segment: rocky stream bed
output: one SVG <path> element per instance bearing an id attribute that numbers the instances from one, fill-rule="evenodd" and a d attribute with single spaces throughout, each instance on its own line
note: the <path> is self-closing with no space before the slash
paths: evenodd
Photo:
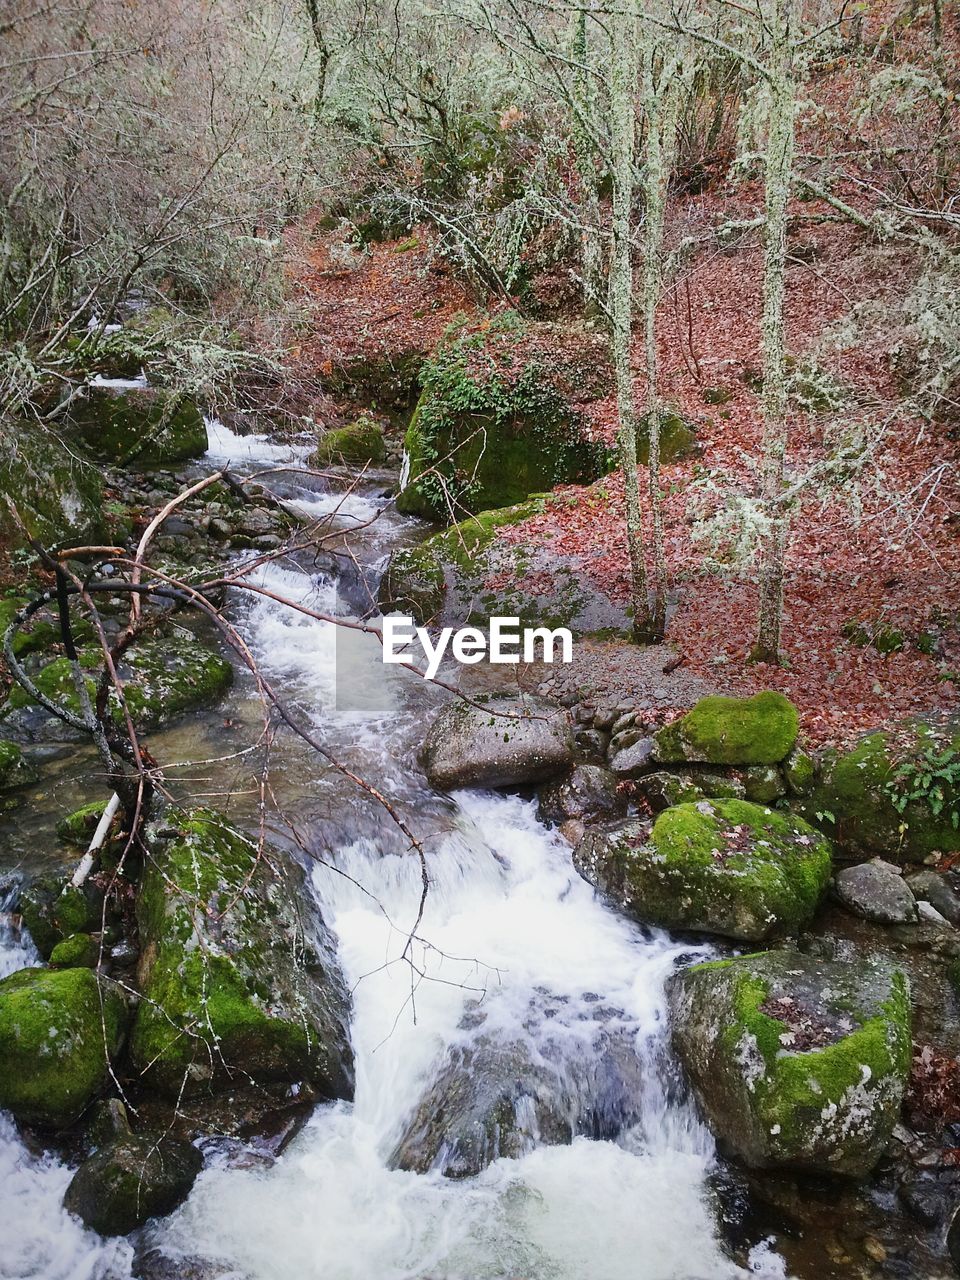
<path id="1" fill-rule="evenodd" d="M 276 548 L 295 522 L 327 517 L 343 537 L 257 568 L 259 591 L 225 601 L 230 621 L 326 755 L 291 733 L 263 732 L 263 708 L 252 675 L 205 630 L 184 620 L 127 655 L 124 672 L 170 793 L 147 829 L 148 857 L 130 870 L 128 902 L 104 899 L 103 878 L 64 888 L 107 799 L 92 750 L 16 692 L 0 711 L 3 783 L 0 977 L 0 1275 L 48 1280 L 214 1280 L 507 1280 L 724 1280 L 735 1277 L 953 1276 L 959 1177 L 954 1130 L 905 1096 L 915 1040 L 939 1062 L 960 1049 L 956 999 L 960 903 L 947 857 L 957 838 L 935 815 L 895 808 L 887 784 L 896 735 L 871 734 L 852 753 L 812 758 L 801 749 L 795 709 L 778 693 L 726 700 L 680 675 L 631 688 L 611 640 L 594 639 L 596 659 L 563 671 L 446 670 L 469 701 L 382 662 L 377 637 L 323 619 L 377 617 L 431 531 L 392 505 L 398 475 L 378 446 L 358 481 L 353 436 L 327 445 L 322 476 L 305 472 L 308 448 L 208 423 L 208 454 L 178 474 L 148 470 L 139 482 L 149 504 L 226 463 L 239 475 L 264 471 L 262 504 L 206 506 L 201 524 L 173 517 L 158 548 L 178 564 L 229 563 Z M 956 741 L 954 726 L 925 724 L 901 730 L 924 744 Z M 70 684 L 54 660 L 36 675 L 46 693 L 70 698 Z M 335 758 L 391 799 L 392 814 L 333 764 Z M 659 702 L 692 708 L 664 727 Z"/>

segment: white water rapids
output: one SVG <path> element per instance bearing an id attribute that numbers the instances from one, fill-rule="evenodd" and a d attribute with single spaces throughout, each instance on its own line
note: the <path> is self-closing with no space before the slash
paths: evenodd
<path id="1" fill-rule="evenodd" d="M 263 597 L 248 610 L 245 626 L 266 672 L 344 757 L 351 748 L 382 789 L 405 788 L 406 813 L 431 815 L 427 853 L 431 884 L 414 960 L 426 976 L 420 981 L 400 958 L 420 893 L 420 867 L 412 854 L 386 854 L 367 834 L 337 850 L 336 863 L 364 888 L 320 865 L 313 872 L 314 888 L 338 940 L 354 1003 L 352 1031 L 357 1067 L 356 1101 L 322 1106 L 274 1166 L 242 1169 L 211 1161 L 180 1211 L 148 1229 L 149 1240 L 171 1258 L 213 1262 L 204 1276 L 249 1280 L 717 1280 L 741 1276 L 783 1277 L 782 1262 L 761 1245 L 751 1255 L 749 1273 L 734 1265 L 719 1247 L 707 1190 L 714 1144 L 690 1105 L 671 1097 L 663 983 L 675 966 L 695 953 L 661 933 L 646 934 L 602 903 L 574 870 L 568 846 L 538 823 L 532 803 L 489 793 L 461 792 L 441 815 L 410 763 L 432 702 L 415 676 L 392 668 L 388 687 L 375 638 L 296 616 Z M 448 1047 L 468 1034 L 459 1028 L 465 1007 L 480 999 L 485 1033 L 506 1044 L 527 1037 L 531 1009 L 551 1004 L 551 1034 L 588 1060 L 598 1004 L 635 1038 L 645 1067 L 641 1122 L 614 1142 L 576 1139 L 571 1146 L 537 1148 L 519 1160 L 500 1159 L 477 1177 L 461 1181 L 389 1170 L 386 1161 Z M 58 1204 L 70 1173 L 55 1161 L 29 1156 L 8 1120 L 0 1118 L 0 1276 L 24 1280 L 120 1280 L 137 1274 L 129 1242 L 103 1242 L 68 1218 Z M 305 571 L 272 567 L 262 583 L 327 612 L 337 607 L 331 585 Z M 241 446 L 218 436 L 211 453 L 268 465 L 280 459 L 279 448 L 249 436 Z M 32 955 L 1 935 L 7 969 L 29 962 Z"/>

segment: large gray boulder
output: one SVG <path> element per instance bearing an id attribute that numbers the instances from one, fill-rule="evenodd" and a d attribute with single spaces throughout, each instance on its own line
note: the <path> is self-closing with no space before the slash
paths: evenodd
<path id="1" fill-rule="evenodd" d="M 652 825 L 635 818 L 590 829 L 574 850 L 574 863 L 583 878 L 610 896 L 637 920 L 662 927 L 711 933 L 746 941 L 761 941 L 796 933 L 812 916 L 830 880 L 831 852 L 828 840 L 800 819 L 741 800 L 729 799 L 680 804 L 663 811 Z"/>
<path id="2" fill-rule="evenodd" d="M 869 1173 L 886 1147 L 899 1114 L 911 1061 L 911 1026 L 908 982 L 901 971 L 878 961 L 839 963 L 788 952 L 770 952 L 698 965 L 677 974 L 668 985 L 674 1044 L 709 1122 L 724 1145 L 751 1167 L 786 1167 L 861 1177 Z"/>
<path id="3" fill-rule="evenodd" d="M 420 762 L 431 785 L 442 791 L 468 787 L 489 788 L 508 787 L 543 782 L 567 771 L 572 766 L 574 746 L 570 718 L 566 710 L 537 697 L 511 698 L 499 697 L 478 705 L 459 700 L 442 710 L 430 728 L 420 753 Z"/>
<path id="4" fill-rule="evenodd" d="M 917 918 L 917 904 L 913 893 L 896 867 L 877 859 L 841 869 L 835 877 L 835 891 L 840 902 L 849 910 L 865 919 L 882 924 L 894 924 L 913 923 Z"/>

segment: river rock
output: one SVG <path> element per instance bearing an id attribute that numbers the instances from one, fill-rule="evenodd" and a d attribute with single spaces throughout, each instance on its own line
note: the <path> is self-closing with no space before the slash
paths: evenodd
<path id="1" fill-rule="evenodd" d="M 614 898 L 635 919 L 662 927 L 712 933 L 747 941 L 761 941 L 794 933 L 812 917 L 831 876 L 830 842 L 801 820 L 738 799 L 685 803 L 663 811 L 652 826 L 634 818 L 590 830 L 574 851 L 574 862 L 582 877 Z"/>
<path id="2" fill-rule="evenodd" d="M 139 387 L 120 388 L 91 385 L 71 405 L 71 417 L 79 437 L 94 456 L 103 461 L 119 463 L 136 468 L 168 465 L 202 456 L 208 448 L 207 430 L 202 415 L 192 400 L 172 392 L 155 388 Z"/>
<path id="3" fill-rule="evenodd" d="M 363 466 L 370 463 L 382 463 L 386 455 L 383 429 L 372 417 L 364 416 L 343 427 L 327 431 L 321 438 L 317 449 L 308 462 L 311 467 L 323 467 L 331 464 L 353 466 Z"/>
<path id="4" fill-rule="evenodd" d="M 191 636 L 174 635 L 140 642 L 125 653 L 117 668 L 124 687 L 124 698 L 136 725 L 142 729 L 156 729 L 190 710 L 216 701 L 232 683 L 233 669 L 229 661 Z M 0 711 L 0 719 L 11 726 L 41 736 L 76 733 L 64 727 L 43 708 L 34 704 L 29 694 L 20 685 L 14 687 Z M 60 656 L 33 674 L 34 683 L 50 700 L 78 715 L 81 710 L 70 661 Z M 81 665 L 91 672 L 86 681 L 92 701 L 96 696 L 95 672 L 99 673 L 102 655 L 90 651 L 81 653 Z M 123 711 L 113 689 L 109 698 L 110 713 L 117 725 L 124 725 Z"/>
<path id="5" fill-rule="evenodd" d="M 798 728 L 798 714 L 793 704 L 780 693 L 767 690 L 745 699 L 741 699 L 712 695 L 702 699 L 684 716 L 661 729 L 656 735 L 656 755 L 661 763 L 700 763 L 732 766 L 775 765 L 789 754 L 796 740 Z"/>
<path id="6" fill-rule="evenodd" d="M 960 812 L 960 784 L 943 777 L 938 784 L 944 798 L 936 813 L 926 799 L 910 799 L 912 780 L 930 769 L 930 760 L 949 752 L 960 753 L 960 718 L 955 717 L 934 723 L 915 720 L 899 724 L 888 732 L 870 732 L 846 752 L 827 751 L 820 760 L 816 784 L 798 803 L 798 809 L 811 821 L 824 822 L 841 854 L 861 859 L 877 855 L 899 863 L 922 862 L 960 851 L 960 829 L 954 825 L 953 813 Z"/>
<path id="7" fill-rule="evenodd" d="M 917 918 L 917 903 L 910 889 L 896 869 L 879 860 L 840 869 L 835 878 L 835 891 L 841 903 L 850 910 L 868 920 L 883 924 L 900 924 L 914 922 Z"/>
<path id="8" fill-rule="evenodd" d="M 145 1133 L 120 1137 L 104 1146 L 80 1165 L 67 1188 L 63 1205 L 87 1226 L 104 1236 L 126 1235 L 152 1218 L 168 1215 L 185 1200 L 203 1165 L 203 1157 L 197 1148 L 188 1143 L 158 1134 Z"/>
<path id="9" fill-rule="evenodd" d="M 0 539 L 8 546 L 21 546 L 24 536 L 19 521 L 29 534 L 46 547 L 102 542 L 107 533 L 107 521 L 104 513 L 102 469 L 64 445 L 58 436 L 40 423 L 19 424 L 7 416 L 0 437 L 0 493 L 10 496 L 20 521 L 15 520 L 5 503 L 0 504 Z"/>
<path id="10" fill-rule="evenodd" d="M 81 888 L 73 887 L 68 876 L 49 874 L 35 877 L 20 889 L 18 908 L 24 925 L 41 955 L 47 960 L 58 943 L 76 934 L 95 932 L 100 929 L 103 918 L 103 892 L 89 879 Z"/>
<path id="11" fill-rule="evenodd" d="M 907 883 L 915 899 L 932 904 L 952 926 L 960 927 L 960 896 L 951 884 L 947 876 L 933 870 L 923 870 L 907 878 Z"/>
<path id="12" fill-rule="evenodd" d="M 38 774 L 25 758 L 21 747 L 15 743 L 0 739 L 0 792 L 5 792 L 35 782 Z"/>
<path id="13" fill-rule="evenodd" d="M 541 789 L 539 797 L 538 815 L 541 821 L 559 826 L 569 820 L 613 815 L 624 810 L 625 804 L 617 792 L 617 779 L 611 771 L 597 765 L 580 764 L 566 778 L 549 784 Z"/>
<path id="14" fill-rule="evenodd" d="M 656 812 L 684 803 L 694 802 L 707 798 L 728 799 L 745 799 L 745 786 L 739 778 L 705 770 L 696 772 L 688 771 L 679 772 L 660 770 L 643 776 L 636 781 L 636 791 L 646 799 L 652 810 Z"/>
<path id="15" fill-rule="evenodd" d="M 573 1047 L 549 1041 L 535 1046 L 525 1042 L 502 1043 L 486 1037 L 469 1046 L 455 1046 L 408 1123 L 390 1161 L 392 1167 L 419 1172 L 438 1171 L 450 1178 L 472 1177 L 498 1158 L 518 1158 L 540 1145 L 566 1145 L 579 1133 L 601 1140 L 614 1139 L 625 1127 L 639 1121 L 643 1082 L 643 1068 L 630 1035 L 603 1029 L 593 1045 L 582 1045 L 580 1056 L 570 1058 Z"/>
<path id="16" fill-rule="evenodd" d="M 652 738 L 640 736 L 631 744 L 616 751 L 610 762 L 611 771 L 620 777 L 630 778 L 640 775 L 649 768 L 654 758 L 655 744 Z"/>
<path id="17" fill-rule="evenodd" d="M 739 1158 L 752 1167 L 786 1167 L 861 1177 L 869 1173 L 887 1145 L 899 1114 L 911 1060 L 909 987 L 903 973 L 880 962 L 835 963 L 788 952 L 772 952 L 694 966 L 673 977 L 668 988 L 674 1042 L 700 1103 L 718 1137 Z"/>
<path id="18" fill-rule="evenodd" d="M 214 812 L 200 811 L 153 825 L 137 903 L 141 953 L 138 977 L 143 995 L 131 1037 L 131 1060 L 153 1086 L 171 1096 L 230 1087 L 232 1081 L 307 1081 L 326 1097 L 352 1097 L 353 1064 L 348 1032 L 349 997 L 337 962 L 333 940 L 313 906 L 300 869 L 277 849 L 263 849 Z"/>
<path id="19" fill-rule="evenodd" d="M 431 725 L 419 757 L 430 784 L 441 791 L 466 787 L 492 788 L 517 786 L 545 781 L 567 771 L 573 763 L 573 741 L 569 714 L 554 704 L 534 697 L 518 698 L 493 698 L 479 706 L 458 700 L 445 707 Z"/>
<path id="20" fill-rule="evenodd" d="M 128 1008 L 118 986 L 84 968 L 53 970 L 31 968 L 18 971 L 0 982 L 0 1108 L 9 1109 L 18 1120 L 52 1128 L 68 1127 L 108 1083 L 110 1062 L 121 1049 L 128 1020 Z"/>

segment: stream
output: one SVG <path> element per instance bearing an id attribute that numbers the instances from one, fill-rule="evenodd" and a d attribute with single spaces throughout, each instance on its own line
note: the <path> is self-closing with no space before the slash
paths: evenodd
<path id="1" fill-rule="evenodd" d="M 386 813 L 289 733 L 270 752 L 270 775 L 279 800 L 315 857 L 311 885 L 335 934 L 354 1001 L 355 1102 L 321 1105 L 276 1163 L 244 1166 L 214 1142 L 204 1145 L 207 1164 L 186 1203 L 172 1217 L 147 1227 L 139 1240 L 103 1241 L 65 1214 L 59 1203 L 71 1171 L 52 1157 L 29 1153 L 8 1118 L 0 1114 L 0 1275 L 14 1280 L 119 1280 L 137 1275 L 137 1249 L 158 1251 L 171 1261 L 170 1275 L 241 1280 L 716 1280 L 749 1275 L 775 1280 L 786 1275 L 782 1260 L 762 1241 L 753 1250 L 745 1272 L 720 1247 L 709 1182 L 715 1159 L 712 1138 L 681 1091 L 667 1037 L 663 983 L 675 968 L 709 952 L 633 924 L 607 907 L 575 872 L 567 844 L 537 821 L 534 801 L 486 792 L 435 795 L 412 765 L 427 723 L 447 695 L 405 670 L 382 666 L 377 638 L 302 617 L 261 595 L 237 606 L 237 621 L 267 675 L 330 750 L 385 793 L 424 842 L 431 883 L 412 967 L 401 957 L 420 895 L 420 864 Z M 461 1180 L 389 1170 L 388 1158 L 451 1045 L 468 1043 L 477 1020 L 497 1043 L 529 1042 L 532 1056 L 557 1043 L 589 1073 L 601 1029 L 614 1027 L 636 1046 L 643 1069 L 639 1119 L 613 1141 L 577 1137 L 570 1146 L 538 1146 L 518 1160 L 499 1159 L 477 1177 Z M 303 517 L 335 519 L 353 560 L 327 556 L 263 569 L 260 584 L 324 612 L 357 613 L 392 548 L 418 539 L 424 527 L 386 508 L 384 475 L 372 477 L 347 496 L 293 471 L 271 478 L 271 487 Z M 211 422 L 208 467 L 226 462 L 244 472 L 302 464 L 304 450 L 257 436 L 238 437 Z M 193 769 L 195 790 L 208 795 L 250 773 L 239 762 Z M 240 674 L 228 711 L 247 731 L 259 714 L 252 681 Z M 0 932 L 0 975 L 32 962 L 30 942 Z M 241 794 L 230 814 L 252 816 L 257 797 Z M 215 748 L 222 712 L 208 720 L 204 748 Z M 155 750 L 165 760 L 179 740 L 175 729 Z M 222 729 L 224 756 L 242 740 Z M 270 836 L 284 841 L 283 823 Z"/>

